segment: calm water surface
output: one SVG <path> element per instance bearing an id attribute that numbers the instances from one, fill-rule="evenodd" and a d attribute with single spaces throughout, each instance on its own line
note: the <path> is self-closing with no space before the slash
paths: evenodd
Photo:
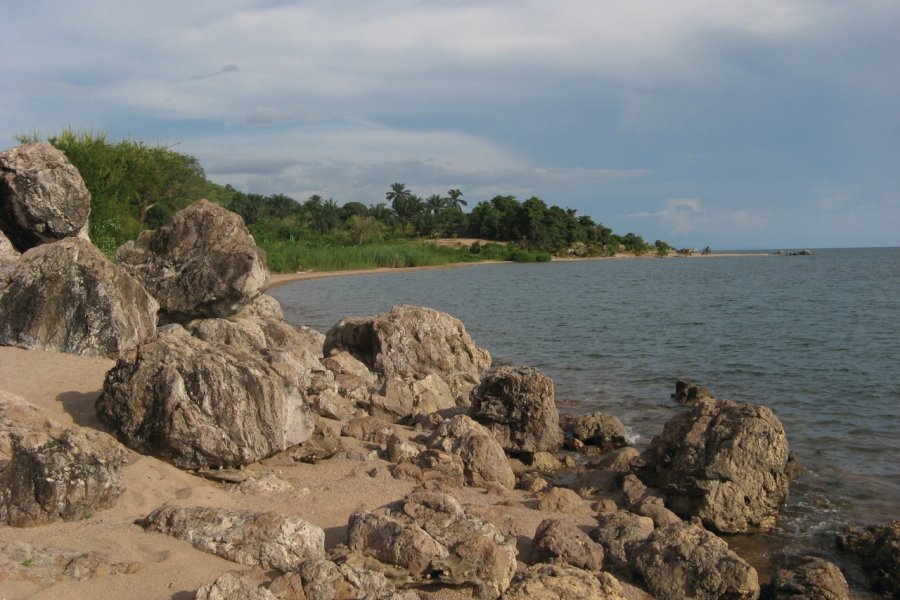
<path id="1" fill-rule="evenodd" d="M 792 485 L 790 502 L 780 524 L 782 531 L 803 536 L 826 535 L 848 522 L 881 522 L 900 517 L 900 248 L 821 250 L 811 257 L 756 256 L 658 260 L 615 260 L 529 264 L 478 265 L 468 268 L 300 281 L 272 291 L 284 306 L 287 320 L 326 331 L 343 316 L 380 313 L 399 303 L 430 306 L 461 318 L 475 342 L 489 350 L 497 363 L 536 366 L 552 377 L 563 412 L 607 411 L 620 417 L 633 431 L 639 447 L 646 444 L 679 409 L 669 400 L 676 379 L 685 378 L 706 386 L 718 397 L 770 405 L 784 423 L 791 446 L 808 472 Z"/>

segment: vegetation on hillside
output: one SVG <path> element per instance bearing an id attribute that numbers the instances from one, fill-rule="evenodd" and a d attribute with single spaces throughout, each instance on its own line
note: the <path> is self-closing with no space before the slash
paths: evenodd
<path id="1" fill-rule="evenodd" d="M 513 196 L 502 195 L 477 203 L 468 214 L 462 208 L 469 205 L 462 191 L 455 188 L 423 199 L 399 182 L 392 184 L 382 200 L 368 205 L 357 201 L 340 203 L 314 194 L 302 202 L 282 194 L 264 195 L 247 193 L 208 181 L 197 159 L 164 146 L 151 146 L 132 140 L 112 142 L 103 134 L 66 130 L 45 140 L 60 149 L 79 170 L 93 196 L 91 238 L 107 254 L 148 227 L 153 229 L 167 222 L 173 213 L 203 196 L 240 214 L 258 242 L 266 251 L 273 271 L 362 269 L 383 266 L 415 266 L 486 260 L 548 261 L 551 255 L 598 256 L 624 251 L 642 255 L 654 248 L 633 232 L 620 237 L 589 216 L 577 216 L 575 210 L 549 205 L 535 196 L 521 202 Z M 502 242 L 459 248 L 439 247 L 425 242 L 430 239 L 470 237 Z M 668 245 L 658 240 L 654 249 L 661 255 L 668 251 Z M 18 136 L 21 143 L 40 141 L 37 135 Z"/>

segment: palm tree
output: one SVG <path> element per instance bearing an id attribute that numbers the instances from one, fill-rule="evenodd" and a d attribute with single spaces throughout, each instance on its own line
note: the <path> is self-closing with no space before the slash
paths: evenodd
<path id="1" fill-rule="evenodd" d="M 462 212 L 462 206 L 467 206 L 467 202 L 460 197 L 464 194 L 458 189 L 449 189 L 448 192 L 448 208 L 454 209 Z"/>
<path id="2" fill-rule="evenodd" d="M 444 198 L 437 194 L 433 194 L 426 199 L 425 203 L 427 210 L 436 216 L 446 208 L 448 207 L 448 199 Z"/>
<path id="3" fill-rule="evenodd" d="M 391 191 L 386 193 L 386 199 L 393 204 L 397 202 L 398 200 L 402 202 L 406 200 L 412 193 L 406 188 L 404 183 L 395 182 L 391 186 Z"/>

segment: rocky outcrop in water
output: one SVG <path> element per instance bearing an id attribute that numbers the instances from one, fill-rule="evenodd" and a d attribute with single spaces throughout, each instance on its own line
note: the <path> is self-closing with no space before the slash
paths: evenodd
<path id="1" fill-rule="evenodd" d="M 155 334 L 158 305 L 137 280 L 109 261 L 89 241 L 79 238 L 69 238 L 31 249 L 15 262 L 7 276 L 5 285 L 0 285 L 0 344 L 40 350 L 49 350 L 74 354 L 115 358 L 120 353 Z"/>
<path id="2" fill-rule="evenodd" d="M 587 445 L 594 446 L 603 451 L 613 450 L 627 445 L 627 431 L 622 422 L 615 416 L 596 412 L 591 414 L 569 417 L 564 420 L 563 428 L 575 439 Z"/>
<path id="3" fill-rule="evenodd" d="M 876 589 L 887 594 L 892 594 L 894 598 L 900 598 L 900 520 L 894 520 L 885 525 L 876 525 L 858 529 L 852 529 L 838 535 L 838 547 L 857 556 L 861 561 L 864 569 L 872 576 Z"/>
<path id="4" fill-rule="evenodd" d="M 690 406 L 695 405 L 699 400 L 706 399 L 713 399 L 713 396 L 709 390 L 705 388 L 688 381 L 680 380 L 676 382 L 676 387 L 672 399 L 677 403 Z"/>
<path id="5" fill-rule="evenodd" d="M 142 232 L 138 238 L 120 247 L 116 253 L 116 262 L 139 280 L 160 303 L 161 321 L 183 323 L 197 318 L 224 317 L 236 314 L 262 294 L 270 281 L 264 253 L 255 243 L 240 216 L 206 200 L 199 200 L 174 215 L 169 223 L 156 230 Z"/>
<path id="6" fill-rule="evenodd" d="M 790 477 L 788 471 L 789 448 L 782 424 L 768 407 L 751 404 L 741 404 L 724 400 L 700 399 L 691 409 L 672 418 L 642 455 L 643 466 L 637 472 L 647 484 L 660 490 L 665 497 L 668 508 L 684 518 L 696 516 L 708 527 L 720 532 L 741 532 L 751 530 L 770 530 L 775 526 L 778 513 L 787 499 Z"/>
<path id="7" fill-rule="evenodd" d="M 473 393 L 472 417 L 491 431 L 504 450 L 511 452 L 536 452 L 557 450 L 562 442 L 562 434 L 559 425 L 559 414 L 555 404 L 553 381 L 538 370 L 530 367 L 501 366 L 485 375 L 479 386 Z"/>
<path id="8" fill-rule="evenodd" d="M 69 162 L 64 153 L 49 144 L 36 143 L 21 146 L 0 152 L 0 228 L 19 251 L 24 251 L 39 245 L 74 236 L 87 237 L 88 222 L 91 206 L 91 197 L 78 170 Z"/>

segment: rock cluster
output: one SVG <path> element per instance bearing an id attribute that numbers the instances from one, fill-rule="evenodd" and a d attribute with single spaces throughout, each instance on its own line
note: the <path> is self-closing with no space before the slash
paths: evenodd
<path id="1" fill-rule="evenodd" d="M 887 594 L 892 594 L 894 598 L 900 597 L 900 520 L 893 520 L 885 525 L 875 525 L 857 529 L 851 529 L 838 536 L 838 546 L 842 549 L 857 556 L 861 561 L 865 570 L 873 577 L 876 589 Z"/>

